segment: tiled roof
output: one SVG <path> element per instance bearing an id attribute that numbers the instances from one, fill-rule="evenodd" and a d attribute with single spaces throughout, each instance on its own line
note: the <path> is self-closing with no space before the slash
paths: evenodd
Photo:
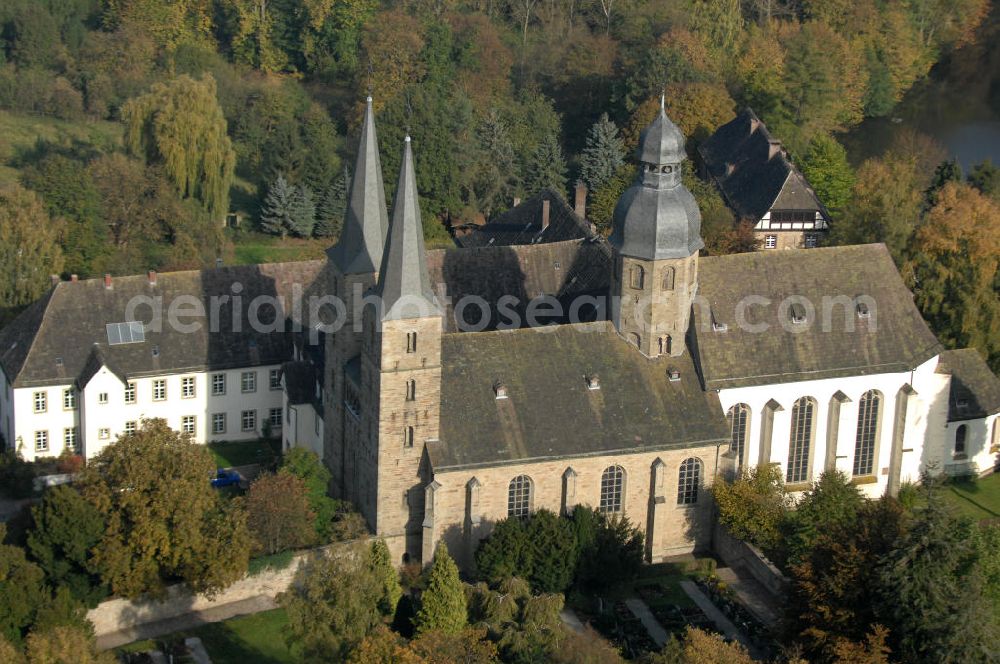
<path id="1" fill-rule="evenodd" d="M 103 362 L 123 375 L 131 376 L 283 363 L 291 354 L 291 335 L 284 333 L 291 311 L 293 293 L 299 288 L 305 298 L 315 289 L 324 261 L 241 266 L 158 274 L 153 286 L 146 275 L 114 278 L 108 290 L 101 279 L 59 283 L 0 333 L 0 365 L 15 387 L 54 384 L 88 380 L 97 362 Z M 163 323 L 159 331 L 148 324 L 153 321 L 149 304 L 136 306 L 131 318 L 147 324 L 143 343 L 109 345 L 106 325 L 129 321 L 129 305 L 143 298 L 163 298 Z M 210 330 L 205 318 L 197 331 L 185 332 L 167 324 L 168 306 L 188 297 L 182 312 L 199 302 L 209 312 L 213 296 L 221 304 L 218 331 Z M 249 309 L 252 299 L 259 294 L 284 298 L 285 320 L 278 323 L 279 334 L 266 329 L 255 331 L 250 324 Z M 264 324 L 274 322 L 273 306 L 261 306 L 256 317 Z M 180 323 L 194 322 L 195 318 L 181 317 Z M 238 294 L 239 307 L 234 316 L 234 300 Z"/>
<path id="2" fill-rule="evenodd" d="M 974 348 L 956 350 L 948 350 L 941 353 L 938 372 L 951 374 L 951 384 L 949 396 L 949 421 L 958 421 L 981 418 L 1000 412 L 1000 379 L 990 369 L 982 357 Z"/>
<path id="3" fill-rule="evenodd" d="M 310 404 L 316 400 L 316 385 L 318 377 L 315 367 L 311 363 L 302 361 L 286 362 L 281 368 L 289 403 L 293 405 Z"/>
<path id="4" fill-rule="evenodd" d="M 728 431 L 716 393 L 703 393 L 689 356 L 649 360 L 621 338 L 607 321 L 548 328 L 444 335 L 442 351 L 442 395 L 440 440 L 429 444 L 428 452 L 435 471 L 458 467 L 471 467 L 545 459 L 681 448 L 699 444 L 713 444 L 728 440 Z M 507 389 L 507 399 L 496 399 L 495 380 Z M 589 389 L 587 377 L 597 374 L 600 389 Z M 667 369 L 679 369 L 680 380 L 670 381 Z"/>
<path id="5" fill-rule="evenodd" d="M 874 244 L 795 251 L 755 252 L 699 259 L 699 301 L 693 307 L 692 335 L 706 389 L 715 389 L 910 370 L 941 352 L 941 347 L 921 316 L 884 245 Z M 791 314 L 797 302 L 809 315 L 804 324 L 791 323 Z M 859 318 L 854 303 L 859 296 L 871 304 L 868 318 Z"/>
<path id="6" fill-rule="evenodd" d="M 525 245 L 589 238 L 593 235 L 589 223 L 577 216 L 575 212 L 560 196 L 550 189 L 543 189 L 542 191 L 485 224 L 474 228 L 469 234 L 456 238 L 456 243 L 462 248 Z M 549 225 L 546 229 L 542 229 L 542 211 L 544 199 L 550 201 Z"/>

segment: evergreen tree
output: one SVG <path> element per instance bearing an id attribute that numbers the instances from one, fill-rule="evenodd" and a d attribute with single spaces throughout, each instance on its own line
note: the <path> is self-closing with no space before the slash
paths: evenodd
<path id="1" fill-rule="evenodd" d="M 293 200 L 295 196 L 295 188 L 290 185 L 280 173 L 269 189 L 262 208 L 260 218 L 261 229 L 265 232 L 280 236 L 284 238 L 293 226 L 292 216 L 293 212 Z"/>
<path id="2" fill-rule="evenodd" d="M 869 52 L 867 65 L 869 77 L 863 100 L 865 115 L 871 117 L 882 117 L 888 115 L 895 106 L 894 87 L 890 70 L 874 52 Z"/>
<path id="3" fill-rule="evenodd" d="M 430 572 L 427 588 L 421 596 L 421 607 L 413 622 L 418 635 L 434 630 L 439 630 L 445 633 L 456 634 L 466 627 L 468 618 L 467 611 L 467 602 L 464 589 L 459 577 L 457 566 L 449 554 L 446 546 L 442 543 L 438 546 Z"/>
<path id="4" fill-rule="evenodd" d="M 475 175 L 471 183 L 473 196 L 478 209 L 488 217 L 495 212 L 507 209 L 510 205 L 517 189 L 517 182 L 514 150 L 506 122 L 495 110 L 491 110 L 479 125 L 477 133 L 478 148 L 475 167 Z"/>
<path id="5" fill-rule="evenodd" d="M 821 134 L 812 140 L 801 164 L 802 172 L 814 189 L 820 200 L 835 219 L 839 218 L 850 202 L 855 180 L 854 174 L 848 162 L 845 149 L 829 134 Z"/>
<path id="6" fill-rule="evenodd" d="M 937 204 L 940 190 L 949 182 L 959 183 L 963 183 L 963 173 L 960 165 L 955 158 L 941 162 L 936 168 L 932 179 L 925 193 L 925 209 L 929 209 L 933 207 Z"/>
<path id="7" fill-rule="evenodd" d="M 402 589 L 399 582 L 399 575 L 391 560 L 390 553 L 384 540 L 377 539 L 372 542 L 369 554 L 371 570 L 377 582 L 381 587 L 381 597 L 379 601 L 379 607 L 384 615 L 392 616 L 395 612 L 398 603 L 402 596 Z"/>
<path id="8" fill-rule="evenodd" d="M 289 204 L 289 213 L 290 229 L 293 234 L 302 237 L 308 237 L 312 235 L 316 220 L 316 208 L 311 191 L 307 185 L 303 184 L 293 188 Z"/>
<path id="9" fill-rule="evenodd" d="M 581 177 L 591 191 L 597 190 L 614 177 L 624 162 L 625 152 L 624 144 L 618 133 L 618 129 L 605 112 L 600 118 L 590 129 L 581 159 Z"/>
<path id="10" fill-rule="evenodd" d="M 279 473 L 287 473 L 297 476 L 305 482 L 310 508 L 316 514 L 315 527 L 321 542 L 329 542 L 333 532 L 333 522 L 339 508 L 339 502 L 326 494 L 331 480 L 331 474 L 317 454 L 302 447 L 295 447 L 284 455 Z"/>
<path id="11" fill-rule="evenodd" d="M 26 559 L 24 550 L 19 547 L 2 543 L 6 536 L 6 524 L 0 523 L 0 639 L 6 639 L 15 644 L 20 642 L 26 630 L 34 621 L 37 611 L 49 600 L 44 584 L 44 574 L 41 568 Z"/>
<path id="12" fill-rule="evenodd" d="M 798 503 L 795 510 L 789 513 L 788 522 L 785 528 L 788 532 L 783 545 L 787 548 L 787 557 L 789 564 L 796 564 L 809 553 L 818 538 L 823 534 L 856 522 L 858 513 L 864 505 L 865 499 L 857 486 L 852 484 L 850 480 L 844 473 L 835 470 L 823 472 L 814 486 Z"/>
<path id="13" fill-rule="evenodd" d="M 489 536 L 481 542 L 475 554 L 476 566 L 481 578 L 493 584 L 501 582 L 512 577 L 527 578 L 532 572 L 533 558 L 532 551 L 523 520 L 515 517 L 498 520 Z"/>
<path id="14" fill-rule="evenodd" d="M 567 179 L 567 166 L 556 134 L 550 132 L 537 147 L 528 164 L 525 187 L 529 195 L 536 194 L 546 187 L 561 196 L 565 195 Z"/>
<path id="15" fill-rule="evenodd" d="M 994 165 L 990 159 L 986 160 L 974 166 L 968 176 L 968 183 L 985 195 L 992 198 L 995 201 L 1000 202 L 1000 168 Z"/>
<path id="16" fill-rule="evenodd" d="M 342 229 L 347 207 L 347 194 L 350 180 L 349 169 L 345 166 L 341 175 L 334 179 L 327 189 L 318 208 L 316 222 L 313 232 L 316 237 L 338 237 Z"/>
<path id="17" fill-rule="evenodd" d="M 568 520 L 560 517 L 549 510 L 541 509 L 534 513 L 527 524 L 526 533 L 532 556 L 532 570 L 528 578 L 534 591 L 543 593 L 562 592 L 572 583 L 576 568 L 578 550 L 573 530 Z"/>

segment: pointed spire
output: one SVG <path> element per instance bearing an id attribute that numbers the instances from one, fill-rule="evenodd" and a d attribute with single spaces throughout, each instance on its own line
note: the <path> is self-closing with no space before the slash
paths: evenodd
<path id="1" fill-rule="evenodd" d="M 354 172 L 351 182 L 343 230 L 337 244 L 329 250 L 328 256 L 344 274 L 361 274 L 375 272 L 381 263 L 388 226 L 388 218 L 371 95 L 368 96 Z"/>
<path id="2" fill-rule="evenodd" d="M 408 134 L 405 139 L 403 156 L 394 201 L 387 243 L 382 260 L 377 291 L 382 301 L 382 320 L 394 320 L 441 315 L 441 310 L 432 290 L 427 267 L 422 224 L 418 198 L 410 139 Z"/>

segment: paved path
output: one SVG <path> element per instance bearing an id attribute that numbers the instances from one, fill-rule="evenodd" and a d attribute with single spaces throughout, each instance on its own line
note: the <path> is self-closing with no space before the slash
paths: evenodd
<path id="1" fill-rule="evenodd" d="M 749 649 L 753 646 L 746 637 L 721 610 L 716 607 L 694 582 L 686 580 L 680 582 L 680 586 L 685 592 L 717 627 L 726 638 L 737 641 Z"/>
<path id="2" fill-rule="evenodd" d="M 625 599 L 625 604 L 634 615 L 640 620 L 650 636 L 658 647 L 661 648 L 670 640 L 670 636 L 660 624 L 650 610 L 643 600 L 636 598 Z"/>
<path id="3" fill-rule="evenodd" d="M 196 612 L 189 613 L 169 619 L 149 623 L 97 637 L 97 647 L 101 650 L 107 650 L 140 640 L 154 638 L 181 631 L 192 629 L 204 624 L 223 621 L 235 617 L 278 608 L 273 598 L 262 595 Z"/>
<path id="4" fill-rule="evenodd" d="M 760 583 L 744 570 L 725 567 L 717 569 L 717 575 L 723 581 L 734 591 L 740 601 L 756 619 L 769 628 L 777 626 L 781 618 L 778 607 L 780 600 L 773 595 Z"/>
<path id="5" fill-rule="evenodd" d="M 585 627 L 573 610 L 569 608 L 565 608 L 560 612 L 560 616 L 564 624 L 572 630 L 578 633 L 584 632 Z"/>

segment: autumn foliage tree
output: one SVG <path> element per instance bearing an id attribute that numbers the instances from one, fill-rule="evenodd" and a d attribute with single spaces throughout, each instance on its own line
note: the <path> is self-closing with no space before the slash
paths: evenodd
<path id="1" fill-rule="evenodd" d="M 254 550 L 266 554 L 272 554 L 289 549 L 305 547 L 315 542 L 316 536 L 314 525 L 315 516 L 310 507 L 304 483 L 300 478 L 289 474 L 273 474 L 267 473 L 260 476 L 251 484 L 246 498 L 247 524 L 254 541 Z"/>
<path id="2" fill-rule="evenodd" d="M 63 254 L 59 243 L 63 222 L 50 218 L 38 196 L 18 185 L 0 186 L 0 323 L 4 318 L 4 311 L 23 307 L 41 296 L 50 285 L 49 275 L 60 273 L 63 267 Z"/>
<path id="3" fill-rule="evenodd" d="M 212 456 L 204 446 L 169 428 L 163 419 L 145 420 L 138 431 L 121 437 L 90 460 L 80 477 L 79 484 L 82 494 L 105 517 L 105 531 L 94 552 L 91 564 L 114 593 L 128 597 L 164 594 L 167 583 L 181 579 L 197 592 L 216 592 L 240 578 L 247 571 L 250 543 L 244 513 L 224 501 L 208 482 L 216 467 Z"/>

